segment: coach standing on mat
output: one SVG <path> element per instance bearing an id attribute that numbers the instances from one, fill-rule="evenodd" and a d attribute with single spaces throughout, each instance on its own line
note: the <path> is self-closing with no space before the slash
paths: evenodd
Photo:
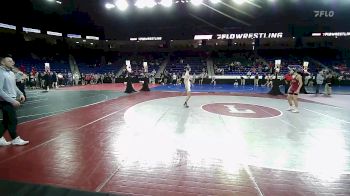
<path id="1" fill-rule="evenodd" d="M 8 56 L 0 59 L 1 63 L 0 70 L 0 108 L 3 114 L 3 119 L 0 125 L 0 146 L 6 146 L 11 144 L 14 145 L 24 145 L 29 143 L 29 141 L 25 141 L 20 138 L 16 133 L 17 121 L 16 108 L 20 107 L 20 102 L 16 100 L 16 99 L 19 94 L 20 101 L 23 102 L 26 100 L 22 92 L 17 88 L 16 84 L 16 80 L 14 72 L 12 70 L 15 63 L 12 58 Z M 12 140 L 11 142 L 7 142 L 3 135 L 6 129 L 8 130 Z"/>

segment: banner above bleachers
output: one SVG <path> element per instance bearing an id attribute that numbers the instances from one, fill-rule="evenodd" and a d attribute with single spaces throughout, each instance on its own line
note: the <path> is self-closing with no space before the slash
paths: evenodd
<path id="1" fill-rule="evenodd" d="M 196 35 L 194 36 L 194 40 L 208 40 L 213 39 L 222 40 L 241 39 L 250 39 L 263 38 L 267 38 L 274 39 L 283 38 L 283 34 L 282 32 L 279 32 L 275 33 L 247 33 L 229 34 L 218 34 L 214 36 L 215 35 Z"/>
<path id="2" fill-rule="evenodd" d="M 47 31 L 48 36 L 49 35 L 58 36 L 62 36 L 62 33 L 50 31 Z"/>
<path id="3" fill-rule="evenodd" d="M 2 23 L 0 23 L 0 27 L 3 28 L 9 29 L 16 30 L 16 26 Z"/>
<path id="4" fill-rule="evenodd" d="M 70 38 L 82 38 L 82 36 L 81 35 L 73 34 L 67 34 L 67 37 Z"/>
<path id="5" fill-rule="evenodd" d="M 323 33 L 312 33 L 312 36 L 315 37 L 345 37 L 350 36 L 350 32 L 325 32 Z"/>
<path id="6" fill-rule="evenodd" d="M 161 41 L 162 39 L 162 37 L 140 37 L 136 38 L 130 38 L 130 41 Z"/>
<path id="7" fill-rule="evenodd" d="M 22 27 L 23 32 L 27 32 L 28 34 L 28 32 L 35 33 L 41 33 L 41 30 L 37 29 L 23 27 L 23 29 Z"/>
<path id="8" fill-rule="evenodd" d="M 99 37 L 93 36 L 86 36 L 86 39 L 95 40 L 99 40 Z"/>

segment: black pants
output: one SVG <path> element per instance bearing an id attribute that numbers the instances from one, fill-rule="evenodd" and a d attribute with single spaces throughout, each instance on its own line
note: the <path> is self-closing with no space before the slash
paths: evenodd
<path id="1" fill-rule="evenodd" d="M 126 88 L 125 93 L 132 93 L 137 91 L 133 88 L 131 79 L 132 78 L 128 77 L 125 79 L 127 80 L 127 84 Z"/>
<path id="2" fill-rule="evenodd" d="M 147 77 L 146 76 L 143 80 L 144 82 L 140 91 L 150 91 L 149 86 L 149 78 Z"/>
<path id="3" fill-rule="evenodd" d="M 17 124 L 17 118 L 16 111 L 14 107 L 11 103 L 3 101 L 0 101 L 0 107 L 2 111 L 3 115 L 3 119 L 1 123 L 0 124 L 0 137 L 2 137 L 6 129 L 7 130 L 8 130 L 10 135 L 12 139 L 15 139 L 17 136 L 16 130 Z"/>
<path id="4" fill-rule="evenodd" d="M 25 87 L 25 83 L 20 82 L 16 82 L 16 85 L 18 88 L 23 94 L 26 99 Z"/>

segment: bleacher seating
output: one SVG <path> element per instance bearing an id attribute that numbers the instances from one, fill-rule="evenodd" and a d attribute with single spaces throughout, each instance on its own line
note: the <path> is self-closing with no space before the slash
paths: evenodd
<path id="1" fill-rule="evenodd" d="M 197 74 L 198 74 L 202 73 L 203 67 L 206 71 L 207 67 L 205 55 L 201 54 L 186 52 L 176 52 L 170 57 L 170 61 L 166 68 L 167 71 L 171 73 L 177 73 L 182 74 L 184 71 L 184 67 L 188 65 L 191 67 L 191 72 Z"/>

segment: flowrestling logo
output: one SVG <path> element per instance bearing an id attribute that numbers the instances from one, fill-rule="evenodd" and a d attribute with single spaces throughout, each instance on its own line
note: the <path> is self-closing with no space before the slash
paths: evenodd
<path id="1" fill-rule="evenodd" d="M 318 10 L 314 10 L 314 17 L 317 18 L 330 18 L 334 17 L 335 13 L 335 12 L 331 10 L 332 11 Z"/>
<path id="2" fill-rule="evenodd" d="M 264 38 L 271 38 L 275 39 L 277 38 L 281 38 L 283 37 L 283 33 L 281 32 L 277 32 L 279 33 L 249 33 L 231 34 L 217 34 L 217 39 L 247 39 Z"/>

